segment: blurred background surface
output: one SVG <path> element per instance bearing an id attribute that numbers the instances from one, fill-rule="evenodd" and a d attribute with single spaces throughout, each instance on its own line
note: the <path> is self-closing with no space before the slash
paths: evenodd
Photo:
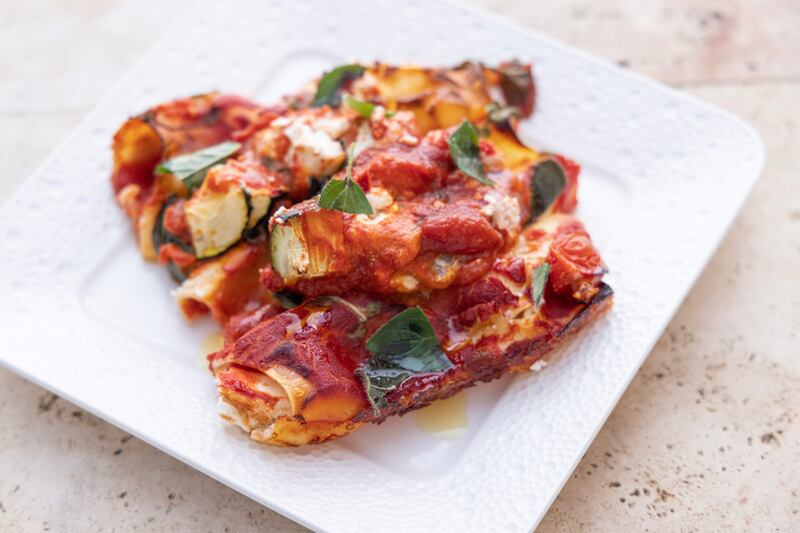
<path id="1" fill-rule="evenodd" d="M 767 167 L 730 232 L 540 526 L 540 531 L 719 530 L 795 530 L 800 518 L 800 228 L 800 4 L 795 0 L 654 1 L 570 0 L 556 3 L 473 0 L 474 4 L 674 86 L 742 116 L 758 129 L 767 147 Z M 0 368 L 0 529 L 7 531 L 193 530 L 200 531 L 301 531 L 305 529 L 14 374 Z M 0 199 L 4 200 L 118 80 L 141 59 L 149 46 L 189 4 L 173 0 L 33 0 L 0 3 Z"/>

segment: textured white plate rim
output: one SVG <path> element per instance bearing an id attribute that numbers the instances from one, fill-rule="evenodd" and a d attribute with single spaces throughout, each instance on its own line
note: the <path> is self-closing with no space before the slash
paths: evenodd
<path id="1" fill-rule="evenodd" d="M 734 114 L 720 109 L 685 93 L 679 92 L 662 83 L 621 68 L 606 60 L 595 57 L 571 46 L 542 35 L 513 22 L 473 6 L 464 6 L 461 2 L 447 1 L 452 4 L 527 34 L 563 52 L 579 56 L 583 59 L 605 68 L 614 70 L 617 75 L 627 77 L 649 86 L 653 89 L 668 93 L 671 98 L 680 100 L 719 116 L 724 116 L 733 124 L 746 131 L 751 139 L 752 148 L 758 157 L 745 191 L 738 196 L 738 204 L 725 224 L 725 230 L 716 234 L 714 244 L 708 248 L 702 261 L 691 275 L 691 282 L 686 284 L 683 293 L 669 312 L 664 314 L 658 330 L 663 331 L 726 234 L 727 230 L 744 203 L 761 172 L 764 161 L 764 148 L 762 140 L 751 126 Z M 57 384 L 42 380 L 7 360 L 0 358 L 0 364 L 104 419 L 238 491 L 254 499 L 262 501 L 260 497 L 246 486 L 209 469 L 186 456 L 179 450 L 162 446 L 159 442 L 129 426 L 126 421 L 118 419 L 104 412 L 103 406 L 90 404 L 75 397 Z M 109 100 L 114 98 L 119 90 L 129 83 L 158 50 L 160 43 L 168 39 L 168 31 L 151 48 L 142 60 L 91 110 L 81 122 L 25 181 L 10 196 L 0 209 L 4 209 L 22 195 L 28 187 L 71 142 L 91 124 L 99 110 Z M 625 386 L 618 389 L 613 403 L 609 404 L 602 421 L 606 419 L 658 339 L 657 334 L 651 340 L 638 365 L 630 369 L 625 382 Z M 290 509 L 271 504 L 273 509 L 310 528 L 320 527 Z M 563 486 L 570 474 L 581 458 L 582 454 L 576 454 L 569 471 L 565 471 L 559 487 Z M 583 444 L 582 451 L 586 450 L 602 426 L 598 424 Z M 532 528 L 541 520 L 543 513 L 533 517 Z M 556 491 L 551 493 L 545 511 L 557 495 Z"/>
<path id="2" fill-rule="evenodd" d="M 119 419 L 104 412 L 102 407 L 81 400 L 54 384 L 41 380 L 36 376 L 0 358 L 0 366 L 5 368 L 68 401 L 143 441 L 157 449 L 175 458 L 194 469 L 197 470 L 255 501 L 260 502 L 260 496 L 246 486 L 209 469 L 204 465 L 186 456 L 180 450 L 165 447 L 150 436 L 131 427 L 123 420 Z M 308 521 L 302 516 L 287 508 L 277 505 L 268 505 L 271 509 L 312 530 L 318 530 L 318 526 Z"/>
<path id="3" fill-rule="evenodd" d="M 621 75 L 636 80 L 657 90 L 666 92 L 675 98 L 726 117 L 749 134 L 758 158 L 752 177 L 745 191 L 740 197 L 733 214 L 725 225 L 725 230 L 719 233 L 715 241 L 692 276 L 680 298 L 669 312 L 664 315 L 659 331 L 664 331 L 697 281 L 725 237 L 763 171 L 766 151 L 763 140 L 753 126 L 736 114 L 708 103 L 683 91 L 677 90 L 662 82 L 621 67 L 606 59 L 592 54 L 572 45 L 531 29 L 481 7 L 456 0 L 443 0 L 483 17 L 530 35 L 555 47 L 594 63 L 616 71 Z M 590 446 L 625 392 L 633 379 L 659 339 L 660 335 L 655 335 L 649 344 L 637 366 L 632 367 L 625 381 L 625 385 L 619 389 L 615 398 L 589 438 L 584 442 L 581 453 L 577 455 L 569 470 L 565 472 L 557 490 L 551 494 L 545 509 L 550 507 Z M 543 513 L 533 521 L 530 530 L 534 529 L 545 515 Z"/>

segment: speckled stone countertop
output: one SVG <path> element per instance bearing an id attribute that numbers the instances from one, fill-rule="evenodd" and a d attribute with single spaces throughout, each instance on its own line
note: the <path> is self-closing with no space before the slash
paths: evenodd
<path id="1" fill-rule="evenodd" d="M 723 530 L 796 531 L 800 522 L 800 323 L 800 54 L 800 4 L 793 0 L 690 1 L 572 0 L 546 5 L 498 0 L 479 0 L 483 7 L 685 90 L 702 99 L 731 110 L 753 123 L 768 147 L 765 172 L 721 246 L 541 524 L 540 531 Z M 305 529 L 12 373 L 0 369 L 0 531 L 125 531 L 137 529 L 165 531 L 300 531 Z M 0 131 L 0 201 L 47 155 L 100 96 L 142 56 L 148 45 L 184 7 L 177 1 L 34 0 L 0 3 Z"/>

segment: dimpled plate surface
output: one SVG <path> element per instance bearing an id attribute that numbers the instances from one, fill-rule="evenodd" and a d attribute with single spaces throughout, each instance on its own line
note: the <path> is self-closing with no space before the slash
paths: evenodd
<path id="1" fill-rule="evenodd" d="M 240 0 L 197 5 L 157 44 L 146 60 L 104 101 L 2 208 L 0 215 L 0 319 L 2 363 L 262 503 L 310 527 L 330 531 L 525 531 L 535 526 L 586 449 L 715 248 L 760 172 L 764 148 L 752 129 L 737 118 L 568 47 L 467 8 L 447 3 L 371 1 L 345 3 Z M 272 99 L 334 64 L 351 60 L 455 64 L 469 57 L 491 63 L 513 57 L 534 62 L 540 91 L 537 115 L 523 126 L 523 137 L 539 146 L 569 155 L 584 165 L 580 212 L 612 272 L 607 278 L 617 293 L 613 311 L 569 344 L 542 374 L 504 379 L 469 393 L 469 430 L 459 439 L 440 441 L 419 431 L 410 416 L 368 428 L 338 442 L 294 450 L 261 447 L 217 419 L 213 381 L 197 364 L 197 349 L 210 324 L 184 325 L 167 292 L 171 286 L 162 269 L 139 260 L 129 224 L 113 201 L 109 185 L 111 135 L 126 117 L 162 100 L 215 89 Z"/>

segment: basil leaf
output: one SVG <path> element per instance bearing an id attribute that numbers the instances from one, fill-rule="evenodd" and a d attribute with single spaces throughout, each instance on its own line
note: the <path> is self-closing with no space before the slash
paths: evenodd
<path id="1" fill-rule="evenodd" d="M 392 318 L 374 333 L 366 343 L 366 348 L 374 355 L 370 361 L 374 366 L 385 368 L 399 367 L 414 372 L 432 372 L 451 367 L 450 362 L 441 350 L 439 341 L 427 317 L 418 305 L 407 309 Z"/>
<path id="2" fill-rule="evenodd" d="M 517 61 L 513 61 L 502 66 L 496 70 L 501 75 L 501 80 L 500 84 L 502 92 L 507 104 L 519 108 L 523 116 L 529 116 L 533 111 L 535 99 L 535 89 L 531 71 L 529 67 Z"/>
<path id="3" fill-rule="evenodd" d="M 549 277 L 551 267 L 549 263 L 544 263 L 540 265 L 533 271 L 532 276 L 531 297 L 537 308 L 540 305 L 546 283 Z"/>
<path id="4" fill-rule="evenodd" d="M 453 365 L 442 350 L 439 340 L 428 319 L 421 308 L 417 306 L 405 310 L 392 318 L 372 335 L 366 342 L 366 347 L 372 356 L 357 372 L 363 383 L 374 412 L 378 415 L 381 407 L 386 407 L 386 396 L 409 377 L 446 371 Z"/>
<path id="5" fill-rule="evenodd" d="M 375 105 L 369 102 L 361 101 L 348 96 L 346 98 L 346 102 L 349 107 L 364 117 L 370 119 L 374 110 Z"/>
<path id="6" fill-rule="evenodd" d="M 317 201 L 317 205 L 322 208 L 332 209 L 354 214 L 363 214 L 372 215 L 374 212 L 363 190 L 351 177 L 353 163 L 355 158 L 354 153 L 355 143 L 352 143 L 349 151 L 345 180 L 340 180 L 332 179 L 327 182 L 320 195 Z"/>
<path id="7" fill-rule="evenodd" d="M 376 106 L 376 104 L 355 99 L 347 95 L 346 100 L 347 105 L 352 109 L 357 112 L 365 118 L 370 119 Z M 395 113 L 387 110 L 383 115 L 387 118 L 392 117 Z"/>
<path id="8" fill-rule="evenodd" d="M 313 100 L 311 104 L 312 107 L 320 107 L 324 105 L 328 105 L 332 107 L 338 107 L 341 101 L 341 97 L 339 92 L 343 84 L 347 81 L 360 77 L 364 71 L 364 67 L 357 64 L 351 64 L 338 67 L 323 75 L 319 83 Z"/>
<path id="9" fill-rule="evenodd" d="M 343 180 L 337 180 L 333 179 L 328 182 L 324 188 L 317 202 L 320 207 L 355 214 L 363 214 L 372 215 L 374 211 L 369 203 L 363 190 L 359 185 L 350 178 Z"/>
<path id="10" fill-rule="evenodd" d="M 360 378 L 375 416 L 380 416 L 380 409 L 387 405 L 386 396 L 400 385 L 404 381 L 413 375 L 411 372 L 400 369 L 388 369 L 372 368 L 368 364 L 357 369 L 355 373 Z"/>
<path id="11" fill-rule="evenodd" d="M 480 155 L 478 143 L 478 132 L 473 124 L 465 119 L 458 128 L 452 133 L 448 139 L 448 143 L 452 157 L 457 166 L 463 173 L 485 185 L 494 186 L 494 182 L 487 177 L 485 171 Z"/>
<path id="12" fill-rule="evenodd" d="M 241 144 L 233 141 L 226 141 L 221 143 L 173 158 L 159 165 L 156 170 L 156 174 L 172 174 L 186 184 L 190 191 L 199 187 L 202 183 L 209 168 L 225 160 L 241 148 Z"/>
<path id="13" fill-rule="evenodd" d="M 502 106 L 495 102 L 491 102 L 486 108 L 489 120 L 493 123 L 499 126 L 507 129 L 511 128 L 510 120 L 513 118 L 522 116 L 519 108 L 515 106 Z"/>
<path id="14" fill-rule="evenodd" d="M 531 218 L 535 219 L 545 212 L 561 193 L 566 185 L 566 176 L 564 171 L 560 164 L 553 160 L 545 160 L 536 165 L 533 171 L 531 187 L 532 193 Z"/>

